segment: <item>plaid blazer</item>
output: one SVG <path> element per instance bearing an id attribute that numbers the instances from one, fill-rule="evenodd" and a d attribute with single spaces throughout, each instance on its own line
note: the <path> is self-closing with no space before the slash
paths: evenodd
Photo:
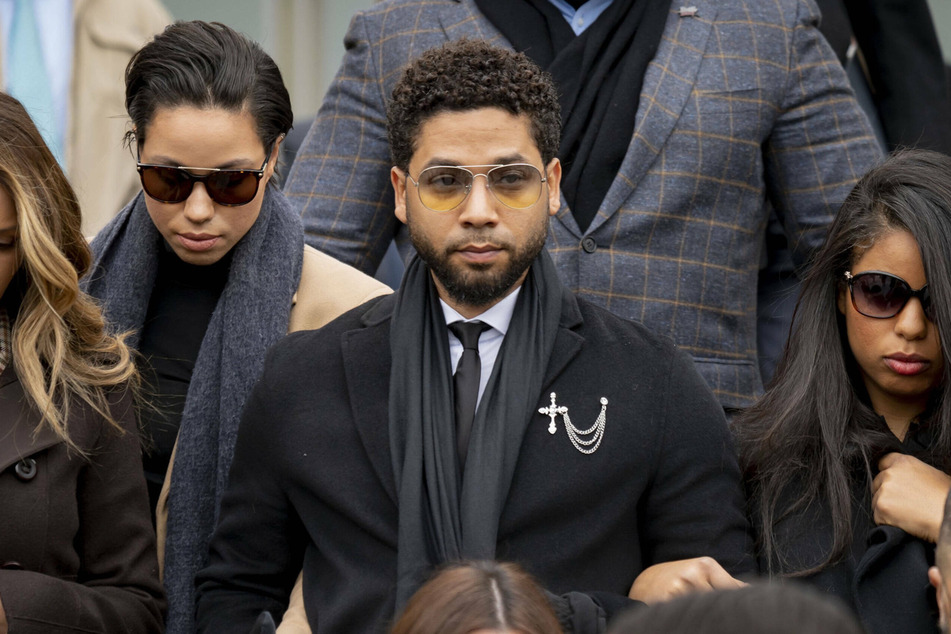
<path id="1" fill-rule="evenodd" d="M 699 371 L 726 408 L 747 406 L 762 390 L 756 351 L 756 292 L 769 206 L 775 208 L 800 265 L 822 241 L 827 223 L 858 178 L 880 158 L 880 151 L 835 56 L 816 28 L 818 12 L 812 0 L 690 0 L 697 13 L 683 17 L 674 1 L 658 51 L 645 74 L 633 137 L 620 169 L 588 231 L 580 231 L 565 201 L 551 222 L 548 247 L 566 284 L 583 297 L 671 337 L 695 359 Z M 374 272 L 394 235 L 403 249 L 409 239 L 393 213 L 393 196 L 389 181 L 390 160 L 385 129 L 385 103 L 405 64 L 425 50 L 461 36 L 510 45 L 470 0 L 386 0 L 354 16 L 345 40 L 345 59 L 291 170 L 285 193 L 302 211 L 308 243 L 367 272 Z"/>

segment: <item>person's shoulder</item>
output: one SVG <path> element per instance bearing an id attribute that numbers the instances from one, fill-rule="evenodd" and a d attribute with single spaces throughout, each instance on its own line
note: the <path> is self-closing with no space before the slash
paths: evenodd
<path id="1" fill-rule="evenodd" d="M 699 388 L 706 385 L 700 376 L 693 357 L 678 346 L 668 334 L 657 332 L 636 321 L 619 316 L 584 299 L 577 298 L 583 322 L 576 333 L 584 337 L 586 353 L 610 365 L 615 372 L 625 373 L 632 377 L 648 375 L 665 376 L 678 384 Z"/>
<path id="2" fill-rule="evenodd" d="M 433 46 L 446 41 L 447 37 L 454 39 L 462 34 L 476 35 L 488 23 L 473 0 L 382 0 L 365 9 L 355 12 L 353 24 L 359 24 L 372 39 L 383 36 L 388 51 L 392 54 L 394 48 L 415 52 L 414 56 Z M 390 41 L 396 35 L 412 35 L 414 39 Z M 456 35 L 448 36 L 452 32 Z"/>
<path id="3" fill-rule="evenodd" d="M 418 17 L 424 18 L 428 15 L 432 15 L 432 11 L 442 6 L 450 6 L 463 4 L 464 0 L 380 0 L 370 7 L 357 12 L 362 15 L 367 16 L 387 15 L 396 12 L 411 10 L 425 12 Z"/>
<path id="4" fill-rule="evenodd" d="M 379 295 L 362 304 L 344 312 L 320 328 L 300 330 L 290 332 L 275 344 L 270 350 L 271 363 L 285 363 L 299 357 L 308 357 L 323 356 L 330 351 L 340 349 L 342 336 L 348 332 L 378 326 L 381 321 L 388 320 L 393 306 L 393 295 Z M 301 354 L 301 350 L 320 351 L 321 354 Z"/>
<path id="5" fill-rule="evenodd" d="M 344 313 L 375 297 L 390 293 L 391 289 L 377 280 L 354 268 L 305 244 L 300 283 L 293 299 L 293 304 L 288 327 L 289 332 L 320 328 Z"/>
<path id="6" fill-rule="evenodd" d="M 129 445 L 136 451 L 139 446 L 138 407 L 149 406 L 143 395 L 139 393 L 128 383 L 125 382 L 108 386 L 90 388 L 86 395 L 74 394 L 70 398 L 64 421 L 71 442 L 90 457 L 103 451 L 124 450 L 115 447 Z M 101 412 L 99 406 L 105 406 Z"/>
<path id="7" fill-rule="evenodd" d="M 581 332 L 587 339 L 611 345 L 619 343 L 640 348 L 656 354 L 674 355 L 680 353 L 672 338 L 666 334 L 656 332 L 648 328 L 640 322 L 622 317 L 606 309 L 580 297 L 576 297 L 580 311 L 584 321 Z"/>
<path id="8" fill-rule="evenodd" d="M 266 386 L 265 391 L 272 402 L 280 402 L 302 398 L 309 399 L 314 395 L 300 394 L 301 383 L 317 377 L 321 389 L 331 390 L 343 379 L 347 365 L 346 343 L 350 335 L 362 331 L 387 325 L 392 306 L 392 295 L 373 298 L 366 303 L 346 312 L 319 329 L 294 331 L 283 337 L 269 349 L 260 381 Z M 388 346 L 388 330 L 379 330 L 380 345 Z"/>
<path id="9" fill-rule="evenodd" d="M 391 290 L 382 283 L 359 270 L 309 245 L 305 244 L 303 252 L 303 266 L 304 272 L 310 275 L 316 283 L 334 284 L 340 287 L 349 289 L 357 293 L 369 293 L 384 294 Z"/>
<path id="10" fill-rule="evenodd" d="M 794 27 L 798 21 L 810 15 L 814 12 L 807 0 L 777 0 L 773 2 L 763 2 L 759 0 L 719 0 L 716 4 L 716 21 L 722 23 L 732 23 L 751 28 L 760 33 L 772 33 L 778 37 L 787 38 L 789 34 L 784 29 Z"/>

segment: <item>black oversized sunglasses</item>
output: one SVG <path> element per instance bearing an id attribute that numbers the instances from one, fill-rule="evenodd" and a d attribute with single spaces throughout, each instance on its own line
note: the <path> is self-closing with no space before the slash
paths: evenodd
<path id="1" fill-rule="evenodd" d="M 144 192 L 152 198 L 163 203 L 174 204 L 183 202 L 190 196 L 195 182 L 201 182 L 212 200 L 221 205 L 228 206 L 240 206 L 248 203 L 255 198 L 271 154 L 269 151 L 268 155 L 260 169 L 225 169 L 162 165 L 137 162 L 137 167 Z M 195 171 L 204 172 L 201 176 L 194 174 Z"/>
<path id="2" fill-rule="evenodd" d="M 934 308 L 931 298 L 930 289 L 927 284 L 920 289 L 914 290 L 901 278 L 892 274 L 879 271 L 868 271 L 853 275 L 847 270 L 845 276 L 850 292 L 852 304 L 856 311 L 868 317 L 879 319 L 891 318 L 898 314 L 912 297 L 918 297 L 927 318 L 931 321 L 935 320 Z"/>

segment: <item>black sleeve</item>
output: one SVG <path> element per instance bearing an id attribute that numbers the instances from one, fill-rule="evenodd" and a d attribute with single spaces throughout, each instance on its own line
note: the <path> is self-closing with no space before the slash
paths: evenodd
<path id="1" fill-rule="evenodd" d="M 207 567 L 196 576 L 197 596 L 197 623 L 199 632 L 249 632 L 264 612 L 281 615 L 286 609 L 290 592 L 302 566 L 304 543 L 303 527 L 285 492 L 282 482 L 282 465 L 287 464 L 288 457 L 281 455 L 283 446 L 280 439 L 294 436 L 286 430 L 277 433 L 276 427 L 281 424 L 281 394 L 268 383 L 274 367 L 268 362 L 261 378 L 249 397 L 241 421 L 228 487 L 223 497 L 218 523 L 211 541 Z"/>
<path id="2" fill-rule="evenodd" d="M 648 493 L 643 525 L 647 531 L 642 540 L 645 550 L 645 567 L 658 563 L 709 555 L 733 576 L 755 570 L 741 477 L 731 435 L 721 407 L 693 366 L 692 358 L 679 350 L 672 361 L 663 397 L 666 401 L 652 484 Z"/>

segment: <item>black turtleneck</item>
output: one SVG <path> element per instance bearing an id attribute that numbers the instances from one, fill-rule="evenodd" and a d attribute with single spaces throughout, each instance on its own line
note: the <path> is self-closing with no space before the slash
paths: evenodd
<path id="1" fill-rule="evenodd" d="M 215 264 L 203 266 L 182 262 L 166 243 L 160 255 L 157 275 L 140 338 L 139 350 L 141 354 L 140 368 L 147 405 L 142 412 L 142 422 L 150 448 L 143 457 L 144 466 L 153 512 L 160 493 L 177 435 L 194 366 L 208 325 L 228 278 L 231 259 L 230 253 Z"/>

